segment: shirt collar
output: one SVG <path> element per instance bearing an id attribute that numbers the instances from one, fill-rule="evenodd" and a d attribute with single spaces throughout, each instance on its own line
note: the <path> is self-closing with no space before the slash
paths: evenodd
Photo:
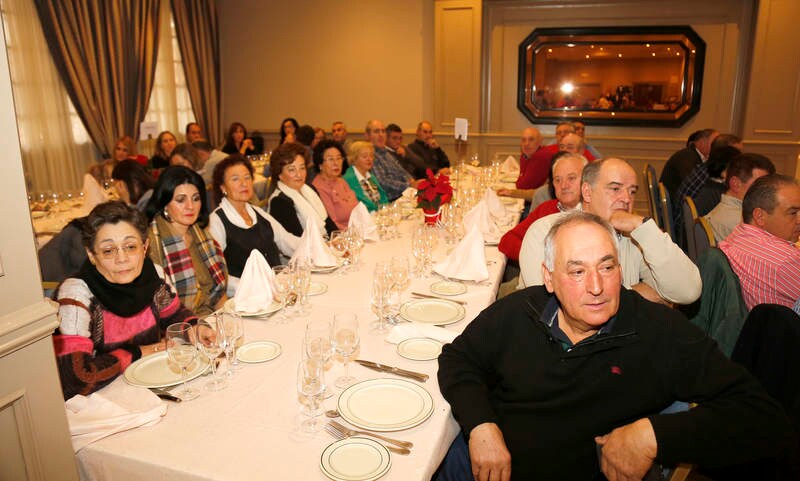
<path id="1" fill-rule="evenodd" d="M 548 301 L 540 317 L 539 321 L 548 327 L 551 336 L 560 342 L 568 350 L 575 346 L 559 326 L 558 313 L 560 306 L 556 296 L 552 296 Z M 603 335 L 608 335 L 613 329 L 616 319 L 616 315 L 610 319 L 593 335 L 583 340 L 585 341 Z"/>

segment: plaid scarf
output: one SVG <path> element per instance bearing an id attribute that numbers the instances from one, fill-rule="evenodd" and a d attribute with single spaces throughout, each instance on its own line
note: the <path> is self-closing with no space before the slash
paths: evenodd
<path id="1" fill-rule="evenodd" d="M 189 250 L 181 236 L 161 236 L 162 232 L 171 233 L 167 222 L 159 213 L 150 224 L 151 232 L 158 243 L 149 247 L 157 257 L 171 283 L 177 292 L 182 304 L 191 310 L 195 310 L 198 298 L 197 285 L 194 268 Z M 208 304 L 213 308 L 226 291 L 227 281 L 227 269 L 223 255 L 218 243 L 196 224 L 189 227 L 194 241 L 198 247 L 203 261 L 203 265 L 208 271 L 214 283 L 214 286 L 208 294 Z"/>

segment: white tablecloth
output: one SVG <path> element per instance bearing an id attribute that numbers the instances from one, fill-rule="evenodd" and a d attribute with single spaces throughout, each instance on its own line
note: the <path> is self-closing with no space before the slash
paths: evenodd
<path id="1" fill-rule="evenodd" d="M 203 391 L 198 399 L 178 404 L 170 403 L 168 413 L 159 424 L 114 435 L 89 445 L 77 454 L 82 479 L 106 481 L 140 479 L 151 481 L 280 479 L 291 480 L 326 480 L 319 467 L 321 452 L 335 440 L 323 430 L 311 435 L 300 432 L 298 426 L 301 419 L 295 385 L 296 367 L 300 359 L 305 319 L 331 319 L 334 312 L 355 312 L 359 317 L 361 344 L 357 357 L 429 374 L 431 379 L 422 384 L 433 396 L 435 407 L 432 416 L 419 426 L 388 435 L 415 443 L 410 456 L 392 455 L 392 467 L 382 480 L 429 481 L 459 429 L 438 389 L 436 361 L 411 361 L 398 356 L 395 346 L 384 341 L 386 334 L 373 333 L 368 325 L 376 318 L 370 311 L 368 287 L 375 262 L 402 253 L 410 253 L 410 221 L 401 223 L 402 238 L 365 245 L 360 270 L 342 276 L 313 274 L 313 280 L 327 283 L 328 293 L 310 298 L 313 307 L 309 316 L 284 325 L 267 320 L 246 320 L 246 341 L 266 339 L 278 342 L 282 347 L 281 356 L 269 362 L 247 365 L 237 372 L 227 388 L 218 392 Z M 485 247 L 491 279 L 482 285 L 468 284 L 468 292 L 456 298 L 468 301 L 465 319 L 446 327 L 459 333 L 493 300 L 505 265 L 505 257 L 494 247 Z M 335 408 L 339 390 L 332 387 L 333 381 L 343 373 L 342 363 L 336 362 L 325 376 L 335 395 L 324 401 L 324 409 Z M 351 363 L 350 374 L 361 380 L 390 377 Z M 404 297 L 409 299 L 411 291 L 430 293 L 429 287 L 437 278 L 413 279 Z M 444 256 L 447 246 L 440 242 L 435 254 Z M 191 382 L 201 388 L 209 378 L 201 377 Z"/>

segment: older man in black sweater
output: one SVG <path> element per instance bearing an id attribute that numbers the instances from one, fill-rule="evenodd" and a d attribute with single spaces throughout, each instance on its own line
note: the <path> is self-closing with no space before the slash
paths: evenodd
<path id="1" fill-rule="evenodd" d="M 603 220 L 589 213 L 576 213 L 557 222 L 545 239 L 544 286 L 532 287 L 506 297 L 482 312 L 440 356 L 439 385 L 469 443 L 470 470 L 477 480 L 546 480 L 590 480 L 605 477 L 612 480 L 642 479 L 655 460 L 664 464 L 687 462 L 718 466 L 772 456 L 784 448 L 787 418 L 779 406 L 744 369 L 725 358 L 713 342 L 675 310 L 648 301 L 622 286 L 615 232 Z M 675 414 L 658 414 L 676 400 L 699 403 L 693 410 Z M 456 449 L 450 449 L 441 478 L 447 478 Z"/>

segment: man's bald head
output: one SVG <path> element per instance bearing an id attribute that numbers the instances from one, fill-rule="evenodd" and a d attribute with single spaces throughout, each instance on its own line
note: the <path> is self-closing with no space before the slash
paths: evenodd
<path id="1" fill-rule="evenodd" d="M 528 157 L 534 154 L 541 144 L 542 138 L 541 134 L 537 128 L 529 127 L 522 131 L 521 138 L 521 152 Z"/>

